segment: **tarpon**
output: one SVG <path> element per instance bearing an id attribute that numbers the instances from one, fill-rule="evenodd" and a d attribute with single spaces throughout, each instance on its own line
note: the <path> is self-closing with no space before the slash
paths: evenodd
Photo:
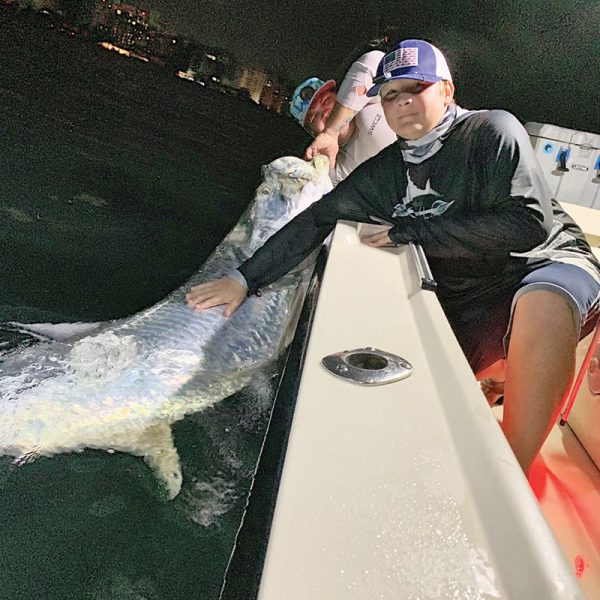
<path id="1" fill-rule="evenodd" d="M 13 455 L 19 464 L 40 457 L 90 448 L 126 452 L 143 457 L 166 487 L 169 498 L 176 497 L 182 485 L 181 464 L 172 438 L 171 425 L 190 413 L 196 412 L 241 389 L 255 372 L 277 356 L 290 341 L 315 261 L 311 257 L 264 291 L 260 297 L 250 296 L 230 318 L 223 315 L 223 306 L 199 312 L 185 303 L 185 294 L 192 285 L 225 276 L 247 258 L 288 221 L 331 188 L 326 157 L 319 156 L 309 163 L 294 157 L 281 157 L 263 168 L 263 180 L 245 213 L 192 279 L 152 307 L 130 317 L 81 328 L 95 330 L 63 340 L 54 339 L 0 354 L 0 455 Z M 53 325 L 46 327 L 25 326 L 32 331 L 52 333 Z"/>

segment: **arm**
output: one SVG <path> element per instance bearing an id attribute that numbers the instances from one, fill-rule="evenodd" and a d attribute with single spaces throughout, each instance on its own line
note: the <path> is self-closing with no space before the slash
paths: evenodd
<path id="1" fill-rule="evenodd" d="M 242 303 L 249 294 L 260 294 L 260 288 L 280 278 L 298 264 L 323 242 L 340 218 L 361 221 L 369 220 L 365 199 L 355 184 L 348 178 L 333 191 L 316 202 L 276 233 L 230 276 L 194 286 L 186 296 L 187 302 L 190 307 L 200 310 L 223 304 L 227 305 L 223 314 L 230 316 Z"/>
<path id="2" fill-rule="evenodd" d="M 322 243 L 334 228 L 338 220 L 343 219 L 358 221 L 370 221 L 366 199 L 359 185 L 369 174 L 364 171 L 356 177 L 352 176 L 343 181 L 331 192 L 323 197 L 297 216 L 268 240 L 252 257 L 237 268 L 247 281 L 249 294 L 256 293 L 260 288 L 277 280 L 297 265 Z"/>
<path id="3" fill-rule="evenodd" d="M 354 132 L 353 119 L 371 99 L 365 93 L 372 84 L 372 79 L 377 69 L 379 62 L 385 54 L 379 51 L 372 51 L 364 54 L 353 63 L 346 73 L 337 93 L 335 106 L 327 120 L 324 131 L 320 133 L 306 150 L 305 159 L 309 160 L 319 153 L 327 155 L 330 160 L 330 168 L 334 167 L 339 147 L 348 142 Z"/>
<path id="4" fill-rule="evenodd" d="M 328 133 L 331 135 L 337 136 L 337 142 L 340 147 L 345 145 L 353 135 L 355 128 L 353 119 L 358 113 L 356 111 L 346 107 L 336 101 L 333 111 L 328 119 L 326 128 L 323 133 Z"/>
<path id="5" fill-rule="evenodd" d="M 524 207 L 507 203 L 492 212 L 481 214 L 462 214 L 457 218 L 438 219 L 430 221 L 416 220 L 412 223 L 392 228 L 389 232 L 389 239 L 397 244 L 419 242 L 429 256 L 443 258 L 461 258 L 478 259 L 484 257 L 508 257 L 511 252 L 525 252 L 542 243 L 548 235 L 536 217 Z"/>
<path id="6" fill-rule="evenodd" d="M 316 136 L 312 143 L 307 148 L 304 156 L 305 160 L 312 160 L 316 154 L 323 154 L 329 157 L 331 169 L 335 166 L 335 160 L 340 146 L 343 146 L 351 137 L 354 132 L 354 125 L 353 120 L 358 112 L 346 107 L 336 101 L 334 108 L 327 120 L 326 126 L 324 130 Z"/>

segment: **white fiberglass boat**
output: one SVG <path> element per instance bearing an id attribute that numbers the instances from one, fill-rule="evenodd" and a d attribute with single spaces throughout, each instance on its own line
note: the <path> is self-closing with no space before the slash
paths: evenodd
<path id="1" fill-rule="evenodd" d="M 423 600 L 460 599 L 567 600 L 600 598 L 600 353 L 588 356 L 574 405 L 564 426 L 556 425 L 534 466 L 531 483 L 526 480 L 498 425 L 501 409 L 490 410 L 433 292 L 423 257 L 411 245 L 382 251 L 360 244 L 361 225 L 341 221 L 335 230 L 314 314 L 304 319 L 296 338 L 310 338 L 296 363 L 288 364 L 244 521 L 221 598 L 258 598 L 262 600 Z M 588 186 L 568 160 L 582 161 L 575 146 L 567 155 L 554 143 L 552 161 L 544 163 L 551 184 L 557 181 L 579 201 L 574 210 L 564 205 L 593 243 L 600 240 L 600 216 L 564 182 L 571 171 Z M 384 385 L 358 385 L 347 380 L 350 375 L 383 372 L 393 381 Z M 537 152 L 547 159 L 552 140 L 537 141 L 542 126 L 527 125 Z M 600 154 L 598 140 L 586 133 L 583 153 L 589 161 Z M 593 333 L 580 343 L 579 364 L 583 363 Z M 394 366 L 388 352 L 399 357 L 399 374 L 387 373 Z M 324 368 L 322 358 L 331 355 L 333 373 Z"/>

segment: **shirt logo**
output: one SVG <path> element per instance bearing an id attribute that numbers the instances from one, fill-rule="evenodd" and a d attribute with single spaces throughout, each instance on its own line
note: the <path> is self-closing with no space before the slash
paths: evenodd
<path id="1" fill-rule="evenodd" d="M 369 136 L 372 136 L 375 128 L 378 123 L 381 119 L 382 117 L 381 113 L 377 113 L 370 126 L 367 132 Z"/>
<path id="2" fill-rule="evenodd" d="M 410 177 L 410 172 L 407 172 L 408 182 L 405 194 L 401 202 L 394 206 L 393 217 L 409 217 L 413 218 L 422 217 L 425 219 L 440 215 L 447 211 L 454 201 L 446 201 L 441 199 L 441 195 L 432 188 L 430 179 L 428 179 L 424 189 L 419 188 Z"/>

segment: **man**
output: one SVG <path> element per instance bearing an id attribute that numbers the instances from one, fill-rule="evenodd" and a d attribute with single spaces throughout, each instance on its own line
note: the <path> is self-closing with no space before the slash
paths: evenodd
<path id="1" fill-rule="evenodd" d="M 526 474 L 556 419 L 573 374 L 577 341 L 591 330 L 597 317 L 600 293 L 600 269 L 581 231 L 551 197 L 525 130 L 513 116 L 504 111 L 465 111 L 455 104 L 452 77 L 441 51 L 423 40 L 405 40 L 383 58 L 368 95 L 379 94 L 389 127 L 398 135 L 398 141 L 359 167 L 343 182 L 274 235 L 254 256 L 239 267 L 248 288 L 228 277 L 193 288 L 188 295 L 188 304 L 199 309 L 226 303 L 229 315 L 247 295 L 282 276 L 322 241 L 340 219 L 370 222 L 385 220 L 392 225 L 389 230 L 362 239 L 374 248 L 417 241 L 422 245 L 438 285 L 438 299 L 477 378 L 492 377 L 501 382 L 505 373 L 503 431 Z"/>
<path id="2" fill-rule="evenodd" d="M 315 139 L 307 149 L 305 159 L 310 160 L 318 153 L 328 155 L 331 168 L 330 177 L 334 186 L 347 177 L 354 169 L 389 145 L 396 141 L 396 135 L 386 124 L 379 96 L 369 97 L 365 94 L 371 86 L 378 64 L 385 54 L 381 51 L 373 50 L 363 54 L 350 66 L 336 95 L 334 79 L 325 83 L 314 77 L 307 80 L 297 87 L 290 103 L 290 113 Z"/>

